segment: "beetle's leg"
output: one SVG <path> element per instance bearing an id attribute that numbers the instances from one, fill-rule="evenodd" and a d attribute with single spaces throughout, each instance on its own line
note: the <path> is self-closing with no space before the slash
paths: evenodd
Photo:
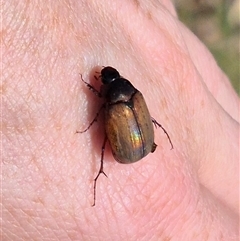
<path id="1" fill-rule="evenodd" d="M 97 113 L 95 117 L 90 123 L 88 127 L 82 131 L 76 131 L 76 133 L 84 133 L 85 132 L 92 126 L 95 121 L 97 121 L 99 115 L 103 108 L 105 108 L 105 104 L 103 104 Z"/>
<path id="2" fill-rule="evenodd" d="M 94 180 L 94 201 L 92 206 L 95 206 L 96 194 L 96 186 L 97 180 L 101 173 L 105 175 L 107 177 L 106 173 L 103 170 L 103 161 L 105 148 L 107 139 L 107 138 L 106 134 L 105 136 L 102 148 L 101 155 L 101 162 L 99 171 L 97 175 Z"/>
<path id="3" fill-rule="evenodd" d="M 100 92 L 91 85 L 85 81 L 82 77 L 82 74 L 80 74 L 82 80 L 92 92 L 96 95 L 101 98 L 102 96 Z"/>
<path id="4" fill-rule="evenodd" d="M 152 117 L 152 121 L 156 128 L 158 127 L 162 128 L 162 129 L 167 136 L 171 146 L 171 149 L 173 149 L 173 145 L 171 140 L 170 137 L 167 132 L 163 127 L 163 126 L 156 121 L 152 116 L 151 119 Z"/>

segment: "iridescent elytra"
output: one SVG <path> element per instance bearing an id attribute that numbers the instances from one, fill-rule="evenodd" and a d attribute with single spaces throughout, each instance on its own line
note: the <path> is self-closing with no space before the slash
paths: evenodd
<path id="1" fill-rule="evenodd" d="M 105 136 L 102 148 L 100 169 L 94 181 L 94 201 L 93 206 L 95 205 L 96 193 L 96 183 L 98 178 L 101 173 L 107 176 L 103 170 L 103 162 L 105 146 L 108 139 L 113 155 L 116 161 L 125 164 L 137 162 L 147 155 L 151 152 L 154 152 L 157 146 L 154 142 L 154 135 L 153 124 L 161 128 L 167 136 L 172 150 L 173 146 L 171 140 L 167 132 L 155 119 L 151 117 L 142 93 L 133 86 L 127 79 L 123 78 L 115 68 L 109 66 L 103 68 L 99 77 L 102 81 L 102 85 L 99 91 L 82 79 L 82 80 L 88 87 L 91 90 L 98 96 L 104 98 L 104 104 L 103 104 L 93 120 L 85 130 L 81 131 L 77 131 L 77 133 L 82 133 L 88 130 L 97 119 L 100 113 L 104 108 L 104 120 Z"/>

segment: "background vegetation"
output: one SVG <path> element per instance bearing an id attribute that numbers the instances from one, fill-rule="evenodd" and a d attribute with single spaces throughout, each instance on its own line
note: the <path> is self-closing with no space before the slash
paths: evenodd
<path id="1" fill-rule="evenodd" d="M 240 0 L 176 0 L 175 5 L 177 9 L 179 17 L 198 37 L 198 38 L 202 40 L 215 57 L 218 64 L 229 77 L 236 91 L 240 96 L 240 56 L 239 45 L 240 23 L 239 14 Z"/>

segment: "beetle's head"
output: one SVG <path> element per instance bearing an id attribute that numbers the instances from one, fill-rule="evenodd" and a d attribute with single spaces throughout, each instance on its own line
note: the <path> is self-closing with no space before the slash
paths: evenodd
<path id="1" fill-rule="evenodd" d="M 108 84 L 115 80 L 115 79 L 120 78 L 120 75 L 118 71 L 112 67 L 108 66 L 106 67 L 104 67 L 101 71 L 101 77 L 102 83 L 107 85 Z"/>

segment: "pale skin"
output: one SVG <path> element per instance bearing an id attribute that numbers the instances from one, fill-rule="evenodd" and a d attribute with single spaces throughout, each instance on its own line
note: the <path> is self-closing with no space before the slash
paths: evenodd
<path id="1" fill-rule="evenodd" d="M 239 98 L 209 52 L 197 38 L 180 22 L 170 1 L 102 1 L 42 1 L 37 5 L 23 1 L 4 1 L 2 5 L 3 12 L 2 53 L 2 134 L 3 147 L 2 162 L 2 240 L 177 240 L 238 240 L 239 194 L 239 122 L 238 118 Z M 143 93 L 151 114 L 168 132 L 175 148 L 171 150 L 167 137 L 160 128 L 155 130 L 155 141 L 158 146 L 155 152 L 136 163 L 126 165 L 117 163 L 112 156 L 111 151 L 107 145 L 104 158 L 104 170 L 108 178 L 103 175 L 98 179 L 96 195 L 96 206 L 92 208 L 93 198 L 93 180 L 97 174 L 100 164 L 101 147 L 104 139 L 103 121 L 101 116 L 91 129 L 83 134 L 75 134 L 75 132 L 85 129 L 94 117 L 103 101 L 92 93 L 81 80 L 80 73 L 87 82 L 98 88 L 101 84 L 93 79 L 94 71 L 108 65 L 113 66 L 138 89 Z"/>

